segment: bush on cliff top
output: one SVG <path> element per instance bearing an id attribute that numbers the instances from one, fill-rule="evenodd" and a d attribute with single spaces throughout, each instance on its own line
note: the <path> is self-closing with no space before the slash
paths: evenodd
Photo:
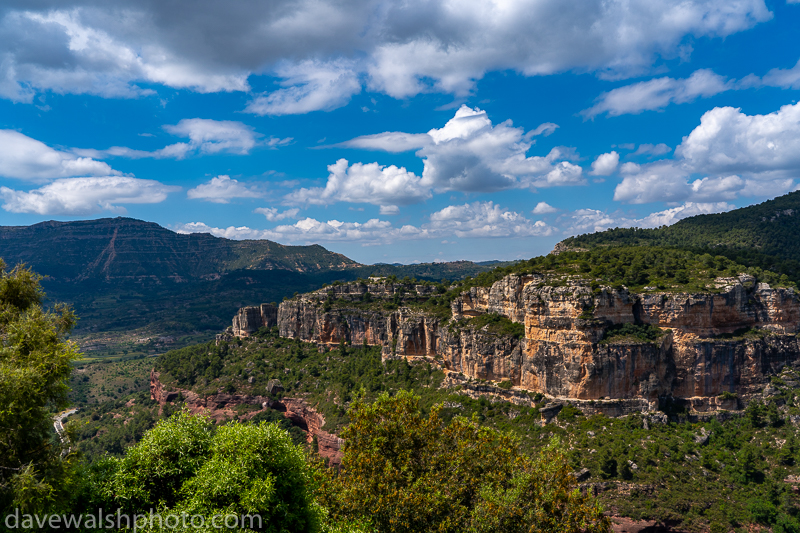
<path id="1" fill-rule="evenodd" d="M 510 336 L 516 339 L 521 338 L 525 333 L 523 324 L 513 322 L 509 319 L 496 313 L 486 313 L 470 319 L 467 322 L 468 325 L 476 330 L 482 330 L 485 326 L 487 332 L 491 334 L 503 336 Z"/>

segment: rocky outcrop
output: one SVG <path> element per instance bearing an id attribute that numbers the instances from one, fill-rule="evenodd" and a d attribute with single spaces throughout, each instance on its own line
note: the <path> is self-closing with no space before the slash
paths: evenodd
<path id="1" fill-rule="evenodd" d="M 335 435 L 321 429 L 325 423 L 324 417 L 307 404 L 306 400 L 286 398 L 281 402 L 285 409 L 284 414 L 294 423 L 306 431 L 308 435 L 308 442 L 317 441 L 317 449 L 320 456 L 328 460 L 329 464 L 336 466 L 340 466 L 343 453 L 342 450 L 344 441 Z"/>
<path id="2" fill-rule="evenodd" d="M 233 318 L 232 331 L 233 335 L 241 337 L 248 337 L 257 331 L 262 327 L 271 328 L 277 325 L 278 308 L 271 304 L 261 304 L 261 306 L 250 306 L 241 308 Z"/>
<path id="3" fill-rule="evenodd" d="M 488 287 L 472 287 L 451 302 L 451 317 L 433 316 L 414 304 L 434 294 L 431 286 L 390 283 L 352 283 L 329 287 L 283 302 L 278 309 L 277 323 L 281 336 L 327 345 L 345 343 L 381 345 L 384 358 L 401 357 L 434 361 L 447 371 L 473 380 L 510 381 L 513 387 L 559 399 L 594 401 L 634 400 L 634 404 L 657 408 L 660 397 L 680 397 L 699 411 L 731 408 L 717 397 L 726 392 L 748 395 L 758 393 L 770 376 L 800 356 L 797 334 L 800 323 L 800 299 L 792 289 L 774 289 L 746 275 L 712 280 L 707 293 L 629 292 L 626 288 L 593 287 L 576 276 L 553 279 L 538 274 L 510 275 Z M 499 315 L 524 326 L 524 335 L 519 338 L 498 335 L 472 327 L 470 319 L 489 313 Z M 607 338 L 609 328 L 628 323 L 661 327 L 662 337 L 652 342 Z M 733 335 L 749 327 L 756 333 L 738 337 Z M 629 406 L 619 404 L 619 411 L 627 411 Z"/>
<path id="4" fill-rule="evenodd" d="M 218 423 L 237 417 L 236 408 L 241 405 L 257 406 L 257 409 L 248 413 L 249 418 L 270 408 L 280 412 L 307 433 L 307 440 L 310 444 L 316 439 L 318 447 L 318 453 L 332 465 L 337 466 L 341 464 L 343 441 L 335 435 L 323 430 L 325 419 L 302 399 L 287 398 L 277 401 L 264 396 L 254 395 L 226 394 L 220 393 L 203 397 L 192 391 L 179 389 L 168 390 L 159 379 L 159 373 L 152 370 L 150 377 L 151 399 L 158 402 L 161 407 L 180 400 L 192 414 L 203 414 Z"/>

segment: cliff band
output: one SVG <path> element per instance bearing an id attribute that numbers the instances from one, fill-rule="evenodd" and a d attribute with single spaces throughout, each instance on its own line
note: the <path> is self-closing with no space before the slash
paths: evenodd
<path id="1" fill-rule="evenodd" d="M 438 364 L 448 373 L 448 383 L 509 382 L 518 392 L 540 393 L 550 398 L 623 406 L 608 414 L 624 414 L 625 409 L 654 410 L 667 398 L 675 398 L 694 411 L 736 409 L 735 393 L 743 397 L 761 392 L 769 377 L 799 358 L 798 333 L 800 307 L 797 294 L 793 289 L 771 288 L 747 275 L 714 280 L 714 292 L 694 294 L 655 291 L 633 293 L 624 288 L 593 287 L 585 280 L 567 277 L 556 283 L 540 274 L 509 275 L 488 287 L 472 287 L 451 301 L 449 318 L 426 310 L 417 303 L 435 294 L 433 285 L 409 285 L 376 278 L 367 283 L 338 284 L 282 302 L 275 313 L 274 306 L 242 308 L 234 319 L 232 333 L 247 337 L 260 327 L 277 325 L 281 336 L 333 347 L 343 341 L 355 345 L 381 345 L 384 359 L 404 357 L 411 361 L 422 359 Z M 525 327 L 523 336 L 492 333 L 491 327 L 474 327 L 475 318 L 490 314 Z M 654 341 L 608 335 L 622 324 L 648 325 L 660 328 L 660 334 Z"/>

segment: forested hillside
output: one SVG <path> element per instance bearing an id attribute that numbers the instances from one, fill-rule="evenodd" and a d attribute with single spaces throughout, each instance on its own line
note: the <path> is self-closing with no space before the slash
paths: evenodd
<path id="1" fill-rule="evenodd" d="M 555 249 L 588 248 L 600 246 L 656 246 L 677 247 L 724 256 L 739 263 L 784 273 L 797 282 L 800 277 L 800 223 L 800 190 L 756 205 L 718 214 L 700 215 L 682 220 L 671 226 L 652 229 L 630 228 L 619 228 L 567 238 Z"/>

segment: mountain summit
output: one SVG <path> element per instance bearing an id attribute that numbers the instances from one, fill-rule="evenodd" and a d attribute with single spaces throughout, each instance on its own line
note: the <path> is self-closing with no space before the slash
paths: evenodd
<path id="1" fill-rule="evenodd" d="M 265 270 L 283 270 L 311 273 L 321 271 L 339 270 L 361 265 L 340 254 L 333 253 L 318 245 L 304 246 L 286 246 L 267 240 L 248 240 L 238 241 L 215 237 L 209 234 L 180 234 L 153 223 L 129 218 L 120 217 L 83 221 L 68 222 L 48 221 L 29 226 L 0 227 L 0 255 L 9 267 L 21 262 L 32 266 L 36 271 L 57 281 L 118 280 L 150 281 L 204 279 L 212 279 L 222 273 L 242 269 Z"/>

